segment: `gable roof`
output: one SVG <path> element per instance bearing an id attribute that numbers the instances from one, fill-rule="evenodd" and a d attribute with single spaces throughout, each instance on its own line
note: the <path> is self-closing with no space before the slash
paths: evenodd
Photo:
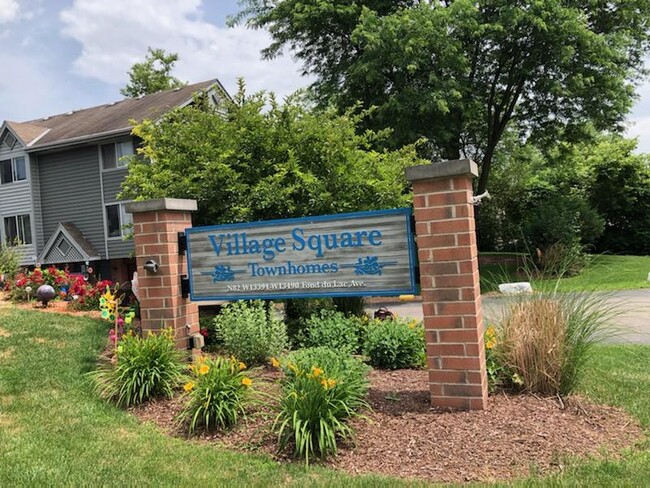
<path id="1" fill-rule="evenodd" d="M 59 223 L 41 252 L 37 260 L 40 264 L 56 264 L 68 262 L 87 261 L 92 261 L 101 259 L 101 257 L 92 245 L 83 235 L 79 229 L 72 223 L 68 222 Z M 61 249 L 62 241 L 68 246 L 65 252 Z"/>
<path id="2" fill-rule="evenodd" d="M 186 105 L 191 102 L 194 94 L 199 91 L 217 89 L 222 97 L 228 95 L 218 80 L 214 79 L 178 88 L 155 93 L 138 98 L 130 98 L 94 107 L 19 123 L 6 121 L 6 125 L 17 135 L 29 150 L 33 150 L 70 144 L 92 138 L 128 133 L 133 129 L 132 119 L 139 123 L 145 119 L 157 119 L 173 108 Z"/>

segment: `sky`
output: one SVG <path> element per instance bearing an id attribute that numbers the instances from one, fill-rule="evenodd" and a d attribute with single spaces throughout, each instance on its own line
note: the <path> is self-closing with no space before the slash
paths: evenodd
<path id="1" fill-rule="evenodd" d="M 248 29 L 243 26 L 228 28 L 225 24 L 226 17 L 239 11 L 236 0 L 0 0 L 0 65 L 5 75 L 0 78 L 0 120 L 22 121 L 98 105 L 121 99 L 119 90 L 128 80 L 127 72 L 134 63 L 143 60 L 149 46 L 177 53 L 180 57 L 173 74 L 184 81 L 192 83 L 218 78 L 229 92 L 234 92 L 237 78 L 244 77 L 250 91 L 267 90 L 283 96 L 309 84 L 310 80 L 301 76 L 299 65 L 287 54 L 271 61 L 261 60 L 260 50 L 269 44 L 270 38 L 265 31 Z M 628 135 L 639 137 L 639 150 L 650 153 L 650 82 L 639 87 L 640 97 L 631 113 Z"/>

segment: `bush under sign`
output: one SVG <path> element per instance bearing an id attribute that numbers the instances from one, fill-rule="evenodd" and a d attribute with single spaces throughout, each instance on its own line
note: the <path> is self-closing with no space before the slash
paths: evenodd
<path id="1" fill-rule="evenodd" d="M 194 227 L 186 230 L 191 300 L 229 300 L 263 298 L 268 299 L 333 296 L 392 296 L 416 293 L 414 252 L 410 208 L 397 209 L 204 227 Z"/>

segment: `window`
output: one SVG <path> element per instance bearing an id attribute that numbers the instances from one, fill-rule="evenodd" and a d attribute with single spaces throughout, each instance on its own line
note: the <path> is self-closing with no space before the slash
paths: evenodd
<path id="1" fill-rule="evenodd" d="M 27 180 L 27 174 L 25 158 L 24 156 L 14 158 L 0 161 L 0 184 L 7 184 L 16 181 Z"/>
<path id="2" fill-rule="evenodd" d="M 7 146 L 10 150 L 13 149 L 17 140 L 13 135 L 13 134 L 8 131 L 7 131 L 1 142 Z"/>
<path id="3" fill-rule="evenodd" d="M 123 141 L 115 143 L 105 144 L 101 146 L 101 153 L 103 169 L 105 170 L 119 168 L 125 168 L 128 164 L 128 160 L 123 158 L 134 154 L 133 143 L 130 141 Z"/>
<path id="4" fill-rule="evenodd" d="M 4 220 L 5 237 L 8 245 L 14 245 L 18 244 L 23 245 L 32 244 L 32 238 L 30 217 L 29 213 L 24 215 L 5 217 Z"/>
<path id="5" fill-rule="evenodd" d="M 107 236 L 110 238 L 123 237 L 129 234 L 130 230 L 124 228 L 133 224 L 132 215 L 126 212 L 125 209 L 124 204 L 115 204 L 111 205 L 107 205 L 106 208 Z"/>
<path id="6" fill-rule="evenodd" d="M 61 253 L 65 256 L 71 248 L 70 244 L 66 239 L 62 237 L 59 242 L 57 246 L 57 247 Z"/>

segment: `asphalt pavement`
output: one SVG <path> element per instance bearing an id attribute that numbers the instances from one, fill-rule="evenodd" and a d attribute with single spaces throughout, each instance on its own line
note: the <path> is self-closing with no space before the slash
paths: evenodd
<path id="1" fill-rule="evenodd" d="M 611 324 L 615 332 L 607 342 L 625 343 L 650 344 L 650 289 L 641 289 L 610 292 L 595 292 L 602 301 L 605 307 L 610 307 L 615 311 L 611 320 Z M 421 302 L 417 301 L 394 301 L 388 300 L 380 302 L 375 302 L 367 306 L 367 311 L 370 315 L 381 306 L 385 306 L 392 312 L 401 317 L 410 317 L 419 319 L 423 318 Z M 488 322 L 497 317 L 508 305 L 509 298 L 504 296 L 482 296 L 482 303 L 485 316 Z"/>

